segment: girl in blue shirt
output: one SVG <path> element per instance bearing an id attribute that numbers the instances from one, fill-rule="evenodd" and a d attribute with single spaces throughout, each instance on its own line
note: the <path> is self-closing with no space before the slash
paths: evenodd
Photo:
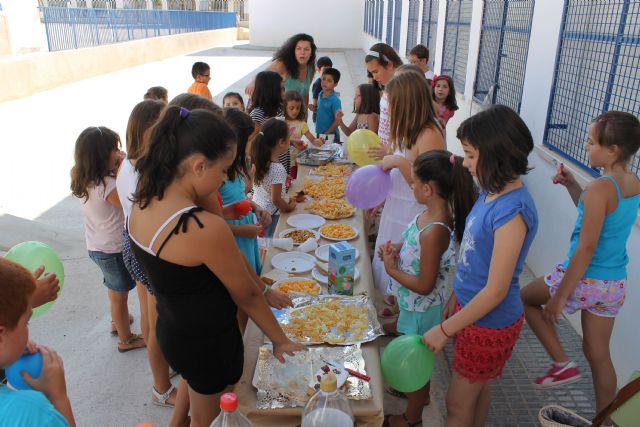
<path id="1" fill-rule="evenodd" d="M 510 108 L 497 105 L 470 117 L 460 125 L 456 135 L 462 142 L 465 157 L 463 164 L 478 180 L 482 191 L 467 218 L 459 253 L 453 293 L 443 310 L 444 321 L 424 334 L 423 341 L 433 351 L 441 351 L 450 337 L 455 337 L 453 372 L 447 396 L 447 425 L 484 425 L 490 402 L 490 382 L 501 375 L 503 366 L 509 358 L 519 335 L 523 320 L 523 308 L 520 300 L 518 280 L 528 251 L 537 230 L 537 212 L 531 197 L 519 177 L 529 171 L 527 158 L 533 147 L 532 136 L 521 118 Z"/>
<path id="2" fill-rule="evenodd" d="M 590 126 L 586 148 L 591 167 L 604 169 L 602 177 L 594 180 L 583 190 L 570 172 L 561 165 L 552 182 L 566 187 L 578 209 L 578 216 L 571 240 L 567 259 L 546 276 L 538 278 L 522 290 L 527 322 L 540 340 L 554 362 L 548 372 L 534 380 L 534 385 L 540 388 L 549 388 L 578 381 L 581 374 L 576 365 L 569 360 L 560 342 L 554 326 L 563 310 L 569 314 L 581 311 L 584 353 L 591 367 L 596 397 L 596 412 L 600 411 L 614 399 L 616 392 L 616 375 L 609 351 L 609 344 L 616 316 L 624 303 L 628 260 L 626 245 L 640 205 L 640 182 L 635 174 L 628 170 L 628 164 L 640 147 L 640 123 L 633 114 L 611 111 L 600 115 Z"/>

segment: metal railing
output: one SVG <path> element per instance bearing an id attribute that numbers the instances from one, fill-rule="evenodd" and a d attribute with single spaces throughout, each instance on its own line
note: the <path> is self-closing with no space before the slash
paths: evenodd
<path id="1" fill-rule="evenodd" d="M 102 45 L 160 36 L 235 27 L 237 26 L 236 14 L 232 12 L 202 12 L 163 10 L 107 9 L 81 8 L 51 7 L 40 7 L 44 21 L 48 44 L 50 51 L 56 51 Z"/>
<path id="2" fill-rule="evenodd" d="M 588 128 L 592 120 L 602 113 L 611 110 L 618 110 L 640 115 L 640 73 L 638 61 L 640 50 L 640 0 L 567 0 L 564 9 L 559 49 L 545 132 L 544 143 L 547 147 L 580 164 L 595 177 L 600 172 L 590 168 L 584 144 L 587 138 Z M 636 174 L 640 172 L 640 156 L 636 155 L 629 166 Z"/>
<path id="3" fill-rule="evenodd" d="M 474 91 L 474 100 L 489 104 L 497 104 L 507 105 L 519 113 L 522 96 L 534 5 L 534 0 L 485 0 L 480 41 L 480 47 Z"/>
<path id="4" fill-rule="evenodd" d="M 464 92 L 466 78 L 467 60 L 469 48 L 470 28 L 473 4 L 472 0 L 447 0 L 447 7 L 443 59 L 441 70 L 441 75 L 448 75 L 452 77 L 456 87 L 455 88 L 457 92 Z"/>
<path id="5" fill-rule="evenodd" d="M 429 61 L 429 65 L 433 67 L 435 52 L 437 34 L 439 7 L 439 0 L 423 0 L 422 30 L 421 37 L 421 43 L 430 49 L 431 53 Z"/>

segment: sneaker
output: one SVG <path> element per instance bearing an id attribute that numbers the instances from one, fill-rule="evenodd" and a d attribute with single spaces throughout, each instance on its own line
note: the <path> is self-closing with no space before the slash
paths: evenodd
<path id="1" fill-rule="evenodd" d="M 574 362 L 569 362 L 563 367 L 558 367 L 554 363 L 545 375 L 536 378 L 533 382 L 534 387 L 541 388 L 543 389 L 556 387 L 577 382 L 581 376 L 580 372 L 577 366 Z"/>

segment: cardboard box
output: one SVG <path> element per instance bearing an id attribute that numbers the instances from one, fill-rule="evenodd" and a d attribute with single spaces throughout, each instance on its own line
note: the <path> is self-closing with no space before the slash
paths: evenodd
<path id="1" fill-rule="evenodd" d="M 348 242 L 344 241 L 332 244 L 329 248 L 329 273 L 328 286 L 329 294 L 353 295 L 355 283 L 355 263 L 356 259 L 355 250 Z"/>

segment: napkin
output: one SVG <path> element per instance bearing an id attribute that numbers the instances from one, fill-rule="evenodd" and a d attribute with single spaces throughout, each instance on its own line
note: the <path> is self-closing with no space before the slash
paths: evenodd
<path id="1" fill-rule="evenodd" d="M 309 252 L 314 251 L 316 250 L 318 246 L 317 242 L 315 238 L 310 238 L 305 241 L 305 242 L 298 246 L 297 251 L 304 252 Z"/>
<path id="2" fill-rule="evenodd" d="M 287 251 L 291 251 L 293 248 L 293 239 L 291 238 L 273 238 L 271 244 L 272 242 L 272 246 Z"/>

